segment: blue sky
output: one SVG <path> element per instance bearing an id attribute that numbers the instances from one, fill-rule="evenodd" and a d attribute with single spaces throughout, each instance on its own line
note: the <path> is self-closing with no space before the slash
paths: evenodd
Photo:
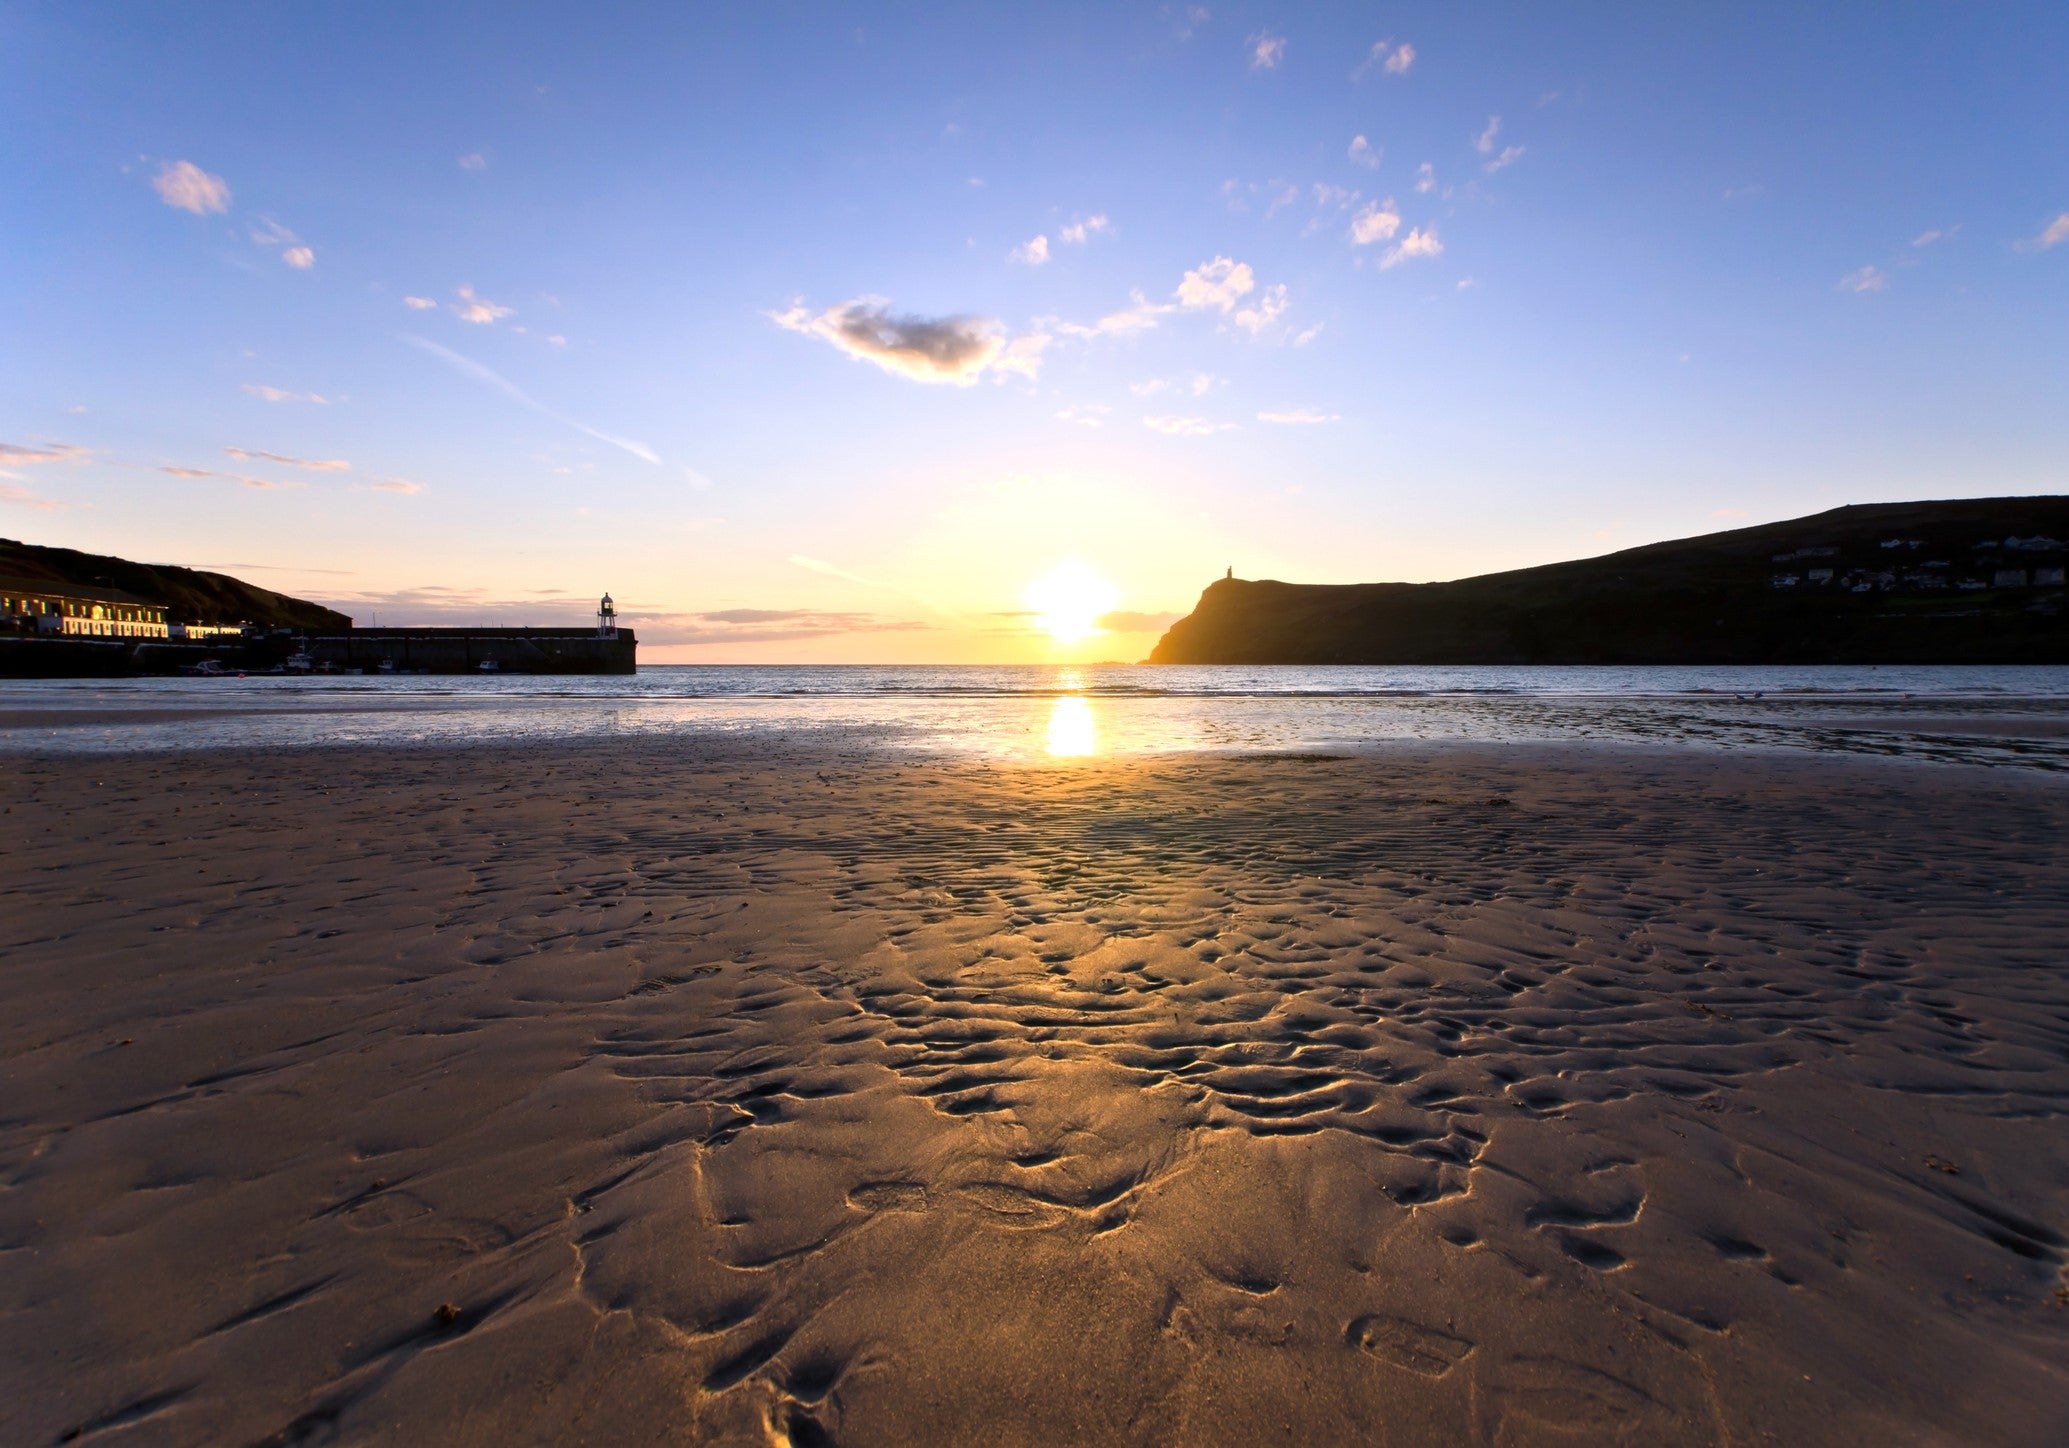
<path id="1" fill-rule="evenodd" d="M 1863 501 L 2069 490 L 2069 9 L 2057 4 L 965 7 L 728 7 L 128 5 L 0 5 L 0 534 L 228 570 L 386 622 L 575 621 L 609 587 L 658 659 L 1134 659 L 1220 570 L 1309 581 L 1451 578 Z M 1063 565 L 1110 583 L 1114 630 L 1065 646 L 1029 623 L 1028 586 Z"/>

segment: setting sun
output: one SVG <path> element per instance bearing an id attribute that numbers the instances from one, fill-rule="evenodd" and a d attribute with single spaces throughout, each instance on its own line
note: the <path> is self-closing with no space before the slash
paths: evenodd
<path id="1" fill-rule="evenodd" d="M 1104 631 L 1099 619 L 1114 609 L 1120 595 L 1115 587 L 1077 560 L 1068 560 L 1028 586 L 1025 597 L 1035 613 L 1035 625 L 1060 643 L 1071 644 Z"/>

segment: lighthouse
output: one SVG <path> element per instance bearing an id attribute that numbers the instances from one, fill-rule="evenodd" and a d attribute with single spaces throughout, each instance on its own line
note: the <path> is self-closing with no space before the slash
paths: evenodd
<path id="1" fill-rule="evenodd" d="M 617 625 L 615 605 L 610 595 L 606 593 L 600 601 L 597 615 L 598 623 L 598 638 L 615 639 L 617 635 Z"/>

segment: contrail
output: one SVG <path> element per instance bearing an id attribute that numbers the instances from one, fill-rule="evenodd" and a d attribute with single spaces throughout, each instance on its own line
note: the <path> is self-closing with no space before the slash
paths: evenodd
<path id="1" fill-rule="evenodd" d="M 428 339 L 411 334 L 401 334 L 401 339 L 443 360 L 460 372 L 497 389 L 525 407 L 564 425 L 619 448 L 652 464 L 660 465 L 661 459 L 643 444 L 598 430 L 565 415 L 535 400 L 514 384 L 486 366 Z"/>

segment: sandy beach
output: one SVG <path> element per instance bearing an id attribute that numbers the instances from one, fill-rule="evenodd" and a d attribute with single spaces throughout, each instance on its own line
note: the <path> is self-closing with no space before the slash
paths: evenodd
<path id="1" fill-rule="evenodd" d="M 2069 1435 L 2069 779 L 2032 770 L 1634 745 L 1402 745 L 1365 752 L 1004 763 L 845 747 L 836 736 L 7 759 L 0 803 L 0 1440 L 10 1443 L 2053 1444 Z"/>

